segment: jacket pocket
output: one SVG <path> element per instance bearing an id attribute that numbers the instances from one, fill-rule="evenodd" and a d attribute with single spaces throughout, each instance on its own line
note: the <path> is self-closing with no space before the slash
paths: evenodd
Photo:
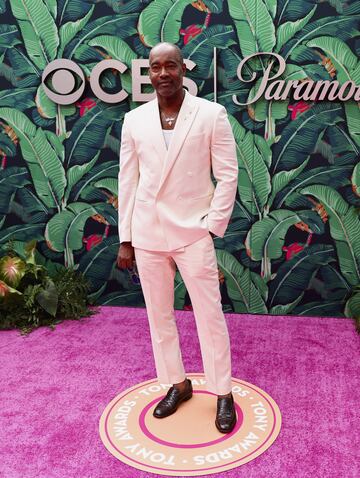
<path id="1" fill-rule="evenodd" d="M 189 133 L 186 137 L 185 141 L 189 140 L 192 141 L 192 140 L 197 141 L 204 141 L 202 140 L 206 139 L 206 133 L 193 133 L 189 132 Z"/>
<path id="2" fill-rule="evenodd" d="M 208 194 L 204 194 L 199 196 L 193 196 L 190 198 L 189 199 L 193 200 L 206 198 L 214 195 L 212 194 L 214 193 L 206 193 Z"/>

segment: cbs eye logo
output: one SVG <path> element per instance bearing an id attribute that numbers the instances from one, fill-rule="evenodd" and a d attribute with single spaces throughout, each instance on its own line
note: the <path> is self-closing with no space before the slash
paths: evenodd
<path id="1" fill-rule="evenodd" d="M 48 64 L 44 70 L 42 76 L 42 85 L 47 96 L 54 102 L 61 105 L 67 105 L 76 102 L 81 96 L 85 88 L 85 79 L 84 74 L 80 67 L 74 62 L 68 59 L 56 59 Z M 101 73 L 107 69 L 115 69 L 121 74 L 127 70 L 127 66 L 118 60 L 110 59 L 100 61 L 92 70 L 90 78 L 90 85 L 94 94 L 103 101 L 109 103 L 116 103 L 121 102 L 128 97 L 128 93 L 123 89 L 116 93 L 112 94 L 106 93 L 102 88 L 99 81 Z M 145 93 L 141 90 L 142 85 L 151 85 L 150 76 L 142 74 L 142 69 L 149 69 L 149 59 L 134 59 L 132 62 L 131 72 L 132 84 L 132 100 L 136 102 L 145 102 L 155 98 L 155 92 L 151 93 Z M 183 84 L 188 90 L 190 94 L 196 96 L 198 92 L 197 84 L 190 78 L 184 77 Z M 183 59 L 186 66 L 190 72 L 197 64 L 189 59 Z M 50 81 L 51 88 L 47 85 Z"/>
<path id="2" fill-rule="evenodd" d="M 85 77 L 83 72 L 79 66 L 73 61 L 66 59 L 58 59 L 49 63 L 44 70 L 42 76 L 42 85 L 47 96 L 56 103 L 62 105 L 68 105 L 77 101 L 83 93 L 85 88 Z M 92 70 L 90 78 L 90 84 L 92 89 L 96 96 L 105 102 L 114 103 L 122 101 L 129 95 L 123 90 L 115 94 L 108 94 L 102 88 L 99 82 L 100 75 L 103 71 L 110 68 L 118 70 L 121 74 L 127 69 L 126 65 L 116 60 L 103 60 L 96 65 Z M 51 88 L 45 84 L 50 82 Z"/>

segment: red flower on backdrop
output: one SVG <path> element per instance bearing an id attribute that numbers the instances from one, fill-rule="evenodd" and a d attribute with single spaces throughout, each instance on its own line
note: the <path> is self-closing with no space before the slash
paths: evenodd
<path id="1" fill-rule="evenodd" d="M 81 118 L 84 114 L 95 106 L 96 106 L 96 102 L 93 100 L 89 98 L 85 98 L 84 100 L 80 102 L 77 102 L 74 104 L 80 108 L 80 116 Z"/>
<path id="2" fill-rule="evenodd" d="M 5 169 L 6 167 L 7 161 L 7 157 L 8 156 L 4 155 L 1 163 L 1 169 Z"/>
<path id="3" fill-rule="evenodd" d="M 94 247 L 102 242 L 103 238 L 103 236 L 98 234 L 93 234 L 85 238 L 83 238 L 83 241 L 86 245 L 86 250 L 89 251 Z"/>
<path id="4" fill-rule="evenodd" d="M 291 258 L 300 252 L 307 246 L 309 246 L 312 240 L 313 233 L 311 232 L 310 232 L 307 239 L 304 245 L 296 242 L 282 248 L 283 251 L 286 252 L 286 261 L 290 260 Z M 310 231 L 310 227 L 309 230 Z"/>
<path id="5" fill-rule="evenodd" d="M 297 118 L 298 114 L 300 114 L 310 109 L 312 105 L 304 101 L 300 101 L 298 102 L 288 106 L 288 109 L 292 112 L 291 115 L 291 120 L 295 120 Z"/>
<path id="6" fill-rule="evenodd" d="M 105 228 L 104 233 L 103 235 L 99 234 L 93 234 L 87 237 L 83 237 L 83 242 L 86 246 L 86 250 L 89 251 L 94 247 L 102 242 L 104 238 L 108 237 L 109 229 L 109 228 L 108 224 Z"/>
<path id="7" fill-rule="evenodd" d="M 291 112 L 291 118 L 292 120 L 296 119 L 297 115 L 303 113 L 311 108 L 311 103 L 307 103 L 306 101 L 297 101 L 299 102 L 292 104 L 294 105 L 289 105 L 289 109 Z"/>
<path id="8" fill-rule="evenodd" d="M 281 249 L 286 252 L 286 261 L 290 260 L 291 258 L 300 252 L 304 249 L 304 245 L 298 244 L 300 243 L 294 242 L 296 243 L 293 243 L 288 246 L 285 246 Z"/>
<path id="9" fill-rule="evenodd" d="M 184 29 L 180 29 L 179 33 L 184 36 L 184 45 L 186 45 L 190 40 L 194 38 L 203 31 L 203 30 L 202 26 L 193 24 L 189 26 Z"/>

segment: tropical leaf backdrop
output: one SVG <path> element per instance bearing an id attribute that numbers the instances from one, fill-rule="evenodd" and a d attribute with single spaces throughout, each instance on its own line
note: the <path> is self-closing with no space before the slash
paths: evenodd
<path id="1" fill-rule="evenodd" d="M 151 47 L 160 41 L 174 42 L 197 66 L 189 75 L 197 84 L 200 96 L 214 101 L 214 69 L 213 48 L 217 48 L 217 101 L 226 106 L 237 143 L 239 170 L 238 194 L 230 224 L 224 237 L 215 239 L 224 309 L 228 311 L 254 313 L 344 316 L 345 304 L 353 287 L 360 283 L 360 227 L 358 209 L 360 205 L 360 106 L 353 101 L 341 102 L 268 101 L 262 99 L 248 106 L 238 106 L 232 99 L 244 104 L 254 97 L 270 57 L 252 60 L 245 75 L 257 71 L 258 81 L 254 83 L 240 81 L 237 76 L 238 63 L 245 57 L 260 51 L 279 53 L 287 61 L 287 68 L 282 76 L 283 80 L 351 80 L 360 86 L 359 38 L 360 0 L 152 0 L 70 0 L 0 0 L 0 239 L 0 246 L 3 250 L 10 239 L 20 254 L 29 239 L 38 239 L 38 251 L 43 258 L 75 267 L 84 272 L 91 282 L 91 297 L 100 305 L 144 305 L 137 270 L 121 271 L 115 266 L 118 248 L 117 221 L 118 203 L 127 199 L 118 196 L 117 183 L 121 127 L 125 112 L 137 106 L 130 98 L 116 105 L 102 102 L 90 91 L 89 82 L 90 70 L 104 58 L 118 59 L 131 68 L 132 59 L 147 58 Z M 77 103 L 60 107 L 48 99 L 41 85 L 42 72 L 49 62 L 59 58 L 73 59 L 83 70 L 87 80 L 84 94 Z M 101 77 L 102 87 L 109 92 L 117 92 L 121 87 L 131 94 L 131 74 L 107 70 Z M 175 279 L 175 308 L 192 307 L 181 277 L 178 272 Z"/>

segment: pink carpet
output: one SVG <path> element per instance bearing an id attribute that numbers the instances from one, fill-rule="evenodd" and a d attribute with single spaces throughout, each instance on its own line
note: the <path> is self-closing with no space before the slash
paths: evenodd
<path id="1" fill-rule="evenodd" d="M 154 378 L 155 372 L 146 313 L 143 309 L 102 307 L 97 315 L 79 321 L 66 321 L 56 326 L 55 330 L 41 328 L 24 337 L 17 331 L 0 331 L 0 457 L 0 478 L 88 478 L 149 477 L 154 476 L 121 463 L 104 448 L 98 433 L 99 418 L 108 402 L 123 390 L 139 382 Z M 270 394 L 279 405 L 282 415 L 282 429 L 275 443 L 263 454 L 253 461 L 221 475 L 233 478 L 358 478 L 360 474 L 359 450 L 360 438 L 360 338 L 351 319 L 306 317 L 256 316 L 228 314 L 227 319 L 232 344 L 233 376 L 256 385 Z M 192 312 L 177 311 L 185 367 L 188 372 L 202 372 L 201 357 Z"/>

